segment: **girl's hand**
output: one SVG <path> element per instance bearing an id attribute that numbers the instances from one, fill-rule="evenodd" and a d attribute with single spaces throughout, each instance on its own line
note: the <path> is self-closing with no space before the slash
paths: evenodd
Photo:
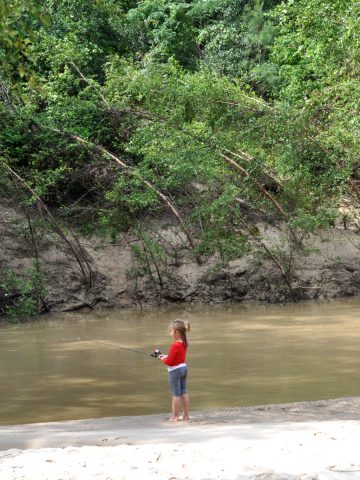
<path id="1" fill-rule="evenodd" d="M 168 357 L 167 356 L 167 355 L 162 354 L 157 357 L 161 360 Z"/>

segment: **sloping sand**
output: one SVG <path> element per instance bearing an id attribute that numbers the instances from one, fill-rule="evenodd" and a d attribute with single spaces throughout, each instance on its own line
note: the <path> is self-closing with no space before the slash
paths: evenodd
<path id="1" fill-rule="evenodd" d="M 0 480 L 80 480 L 118 480 L 123 479 L 190 480 L 231 479 L 286 480 L 345 480 L 360 479 L 360 397 L 321 401 L 198 412 L 193 412 L 191 421 L 171 425 L 167 421 L 168 415 L 155 415 L 139 417 L 125 417 L 0 427 Z"/>

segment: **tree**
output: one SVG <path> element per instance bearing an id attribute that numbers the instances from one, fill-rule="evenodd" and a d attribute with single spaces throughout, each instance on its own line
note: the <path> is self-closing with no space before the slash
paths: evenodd
<path id="1" fill-rule="evenodd" d="M 137 29 L 140 42 L 140 48 L 143 54 L 147 54 L 154 61 L 166 61 L 170 58 L 173 58 L 182 66 L 192 70 L 196 67 L 198 57 L 198 53 L 196 49 L 196 31 L 193 17 L 191 13 L 191 5 L 189 2 L 174 0 L 169 1 L 163 0 L 144 0 L 135 8 L 128 11 L 127 16 L 130 25 Z"/>
<path id="2" fill-rule="evenodd" d="M 199 18 L 198 41 L 201 46 L 202 57 L 208 66 L 219 73 L 238 78 L 243 85 L 247 85 L 254 89 L 260 94 L 266 96 L 277 78 L 273 68 L 268 62 L 268 54 L 274 38 L 275 32 L 274 26 L 268 14 L 268 9 L 278 2 L 266 2 L 258 0 L 247 2 L 240 0 L 225 0 L 209 2 L 194 2 L 192 14 L 194 18 Z"/>
<path id="3" fill-rule="evenodd" d="M 358 20 L 360 12 L 360 5 L 356 2 L 302 0 L 298 2 L 287 1 L 275 9 L 274 16 L 278 25 L 278 33 L 271 55 L 272 62 L 279 71 L 282 81 L 276 95 L 283 110 L 287 109 L 292 121 L 287 121 L 292 133 L 288 132 L 291 146 L 284 162 L 295 172 L 301 173 L 322 186 L 322 196 L 327 191 L 342 196 L 346 190 L 349 179 L 353 186 L 352 177 L 357 181 L 357 169 L 359 150 L 359 118 L 358 109 L 360 98 L 360 89 L 358 85 L 359 70 L 358 53 L 360 45 L 360 28 Z"/>
<path id="4" fill-rule="evenodd" d="M 44 24 L 49 24 L 49 17 L 41 10 L 40 5 L 36 0 L 31 0 L 27 1 L 21 0 L 0 0 L 0 62 L 1 70 L 7 75 L 14 75 L 21 78 L 25 77 L 33 81 L 34 58 L 32 52 L 33 32 L 33 28 L 36 22 L 40 21 Z"/>

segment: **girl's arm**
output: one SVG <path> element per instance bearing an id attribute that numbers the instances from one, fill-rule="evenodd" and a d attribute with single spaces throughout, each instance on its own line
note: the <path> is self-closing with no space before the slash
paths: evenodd
<path id="1" fill-rule="evenodd" d="M 167 355 L 161 356 L 164 358 L 160 358 L 163 363 L 170 366 L 176 365 L 176 358 L 178 353 L 179 343 L 176 343 L 172 344 Z"/>

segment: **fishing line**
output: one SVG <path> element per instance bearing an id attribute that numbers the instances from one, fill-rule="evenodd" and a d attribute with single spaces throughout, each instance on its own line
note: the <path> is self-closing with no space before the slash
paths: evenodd
<path id="1" fill-rule="evenodd" d="M 158 355 L 151 354 L 144 352 L 140 351 L 130 348 L 117 345 L 106 342 L 104 342 L 93 340 L 91 342 L 91 340 L 88 342 L 96 343 L 112 347 L 121 349 L 148 356 L 153 357 L 157 356 Z"/>

